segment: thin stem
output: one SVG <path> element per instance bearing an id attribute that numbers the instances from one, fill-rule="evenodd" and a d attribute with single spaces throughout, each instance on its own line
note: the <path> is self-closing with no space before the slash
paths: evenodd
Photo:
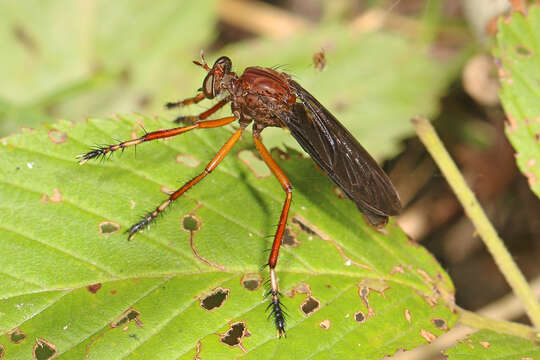
<path id="1" fill-rule="evenodd" d="M 474 194 L 470 189 L 433 128 L 426 118 L 418 116 L 412 119 L 418 135 L 444 175 L 476 229 L 478 233 L 484 242 L 504 276 L 516 295 L 520 298 L 523 303 L 527 313 L 536 329 L 540 329 L 540 304 L 535 297 L 525 278 L 519 269 L 481 207 Z"/>
<path id="2" fill-rule="evenodd" d="M 463 325 L 478 329 L 485 329 L 494 331 L 498 333 L 502 333 L 517 336 L 536 342 L 540 341 L 540 334 L 531 327 L 516 323 L 500 320 L 492 319 L 464 309 L 456 307 L 458 313 L 460 317 L 459 322 Z"/>

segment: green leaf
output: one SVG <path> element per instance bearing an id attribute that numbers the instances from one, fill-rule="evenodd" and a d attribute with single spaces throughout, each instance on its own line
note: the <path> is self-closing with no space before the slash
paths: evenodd
<path id="1" fill-rule="evenodd" d="M 94 143 L 111 143 L 113 138 L 128 139 L 141 132 L 140 125 L 149 130 L 171 127 L 166 119 L 122 116 L 106 120 L 93 119 L 84 124 L 63 121 L 4 139 L 0 148 L 0 284 L 0 328 L 7 334 L 0 337 L 8 359 L 28 359 L 35 344 L 37 350 L 61 355 L 67 359 L 136 359 L 202 358 L 211 359 L 242 357 L 256 359 L 331 359 L 383 358 L 401 348 L 412 349 L 452 327 L 457 317 L 451 310 L 453 285 L 444 271 L 427 251 L 409 239 L 393 221 L 380 233 L 366 225 L 354 204 L 335 195 L 334 186 L 311 162 L 294 152 L 274 155 L 294 186 L 288 238 L 282 247 L 277 272 L 288 312 L 287 339 L 277 339 L 272 321 L 267 321 L 265 288 L 261 283 L 268 275 L 263 268 L 285 195 L 275 179 L 249 163 L 257 159 L 244 153 L 254 151 L 248 135 L 206 179 L 175 202 L 170 211 L 151 228 L 128 242 L 123 232 L 143 214 L 167 197 L 164 193 L 197 175 L 231 134 L 225 129 L 198 130 L 175 138 L 139 145 L 135 156 L 132 148 L 108 161 L 77 165 L 74 155 L 86 152 Z M 225 335 L 233 326 L 241 334 L 245 326 L 241 340 Z M 26 336 L 18 345 L 9 340 L 22 334 Z"/>
<path id="2" fill-rule="evenodd" d="M 536 344 L 522 338 L 505 334 L 501 334 L 487 330 L 483 330 L 473 334 L 467 338 L 460 341 L 460 343 L 445 352 L 449 360 L 482 360 L 486 359 L 509 360 L 519 359 L 528 360 L 540 358 L 540 347 Z"/>
<path id="3" fill-rule="evenodd" d="M 0 11 L 2 18 L 0 25 L 0 37 L 3 53 L 11 55 L 0 57 L 0 116 L 4 117 L 2 126 L 11 132 L 22 126 L 35 126 L 44 121 L 43 117 L 79 119 L 89 115 L 108 115 L 112 112 L 133 111 L 141 108 L 141 103 L 153 103 L 152 110 L 161 108 L 179 88 L 194 92 L 200 86 L 201 70 L 190 62 L 213 39 L 216 20 L 215 1 L 165 0 L 154 2 L 135 0 L 106 1 L 102 0 L 87 2 L 59 0 L 42 1 L 29 0 L 25 1 L 0 1 Z M 2 115 L 2 102 L 24 114 L 19 116 L 14 110 Z"/>
<path id="4" fill-rule="evenodd" d="M 499 70 L 499 75 L 502 86 L 499 94 L 509 121 L 506 126 L 506 133 L 516 152 L 517 163 L 521 171 L 527 178 L 530 186 L 534 193 L 540 197 L 540 6 L 531 6 L 527 18 L 518 12 L 513 13 L 509 21 L 500 21 L 497 39 L 497 46 L 493 51 Z"/>

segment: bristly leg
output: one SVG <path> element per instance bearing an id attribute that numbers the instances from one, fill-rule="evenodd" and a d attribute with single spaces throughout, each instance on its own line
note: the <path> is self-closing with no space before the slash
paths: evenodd
<path id="1" fill-rule="evenodd" d="M 276 277 L 275 270 L 272 268 L 270 271 L 270 278 L 271 288 L 268 295 L 271 295 L 271 302 L 267 308 L 267 309 L 271 309 L 269 316 L 273 317 L 276 328 L 278 338 L 282 337 L 286 337 L 285 328 L 285 313 L 283 309 L 279 298 L 280 294 L 278 288 L 277 278 Z"/>
<path id="2" fill-rule="evenodd" d="M 136 233 L 145 228 L 148 228 L 151 222 L 157 218 L 170 204 L 172 201 L 170 198 L 158 206 L 155 210 L 143 216 L 141 220 L 137 223 L 131 226 L 126 232 L 128 235 L 128 241 L 133 239 Z"/>
<path id="3" fill-rule="evenodd" d="M 232 135 L 206 167 L 203 172 L 196 176 L 186 183 L 180 188 L 171 194 L 167 200 L 162 203 L 153 211 L 144 216 L 139 222 L 133 225 L 126 231 L 128 234 L 128 240 L 132 240 L 136 233 L 149 226 L 151 222 L 155 220 L 171 203 L 190 189 L 215 169 L 227 154 L 240 138 L 244 128 L 241 127 Z M 221 119 L 215 121 L 220 121 L 230 123 L 230 119 L 225 121 Z"/>
<path id="4" fill-rule="evenodd" d="M 203 112 L 198 115 L 186 116 L 181 116 L 177 117 L 174 121 L 176 123 L 183 123 L 187 125 L 194 123 L 198 121 L 207 119 L 211 115 L 221 108 L 230 101 L 231 101 L 231 97 L 226 97 L 217 103 L 207 110 Z"/>

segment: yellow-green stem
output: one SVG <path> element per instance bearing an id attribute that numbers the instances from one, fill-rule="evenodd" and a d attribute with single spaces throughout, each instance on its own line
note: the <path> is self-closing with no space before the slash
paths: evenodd
<path id="1" fill-rule="evenodd" d="M 495 261 L 516 295 L 521 299 L 528 315 L 536 329 L 540 329 L 540 304 L 534 295 L 526 280 L 493 227 L 472 191 L 470 189 L 430 123 L 426 118 L 418 116 L 412 119 L 418 135 L 444 175 L 463 207 L 467 215 L 473 223 L 478 233 L 493 256 Z"/>
<path id="2" fill-rule="evenodd" d="M 464 325 L 478 329 L 485 329 L 494 331 L 500 333 L 508 334 L 517 336 L 536 342 L 540 342 L 540 334 L 532 328 L 528 326 L 516 323 L 488 318 L 473 312 L 457 307 L 457 311 L 460 317 L 459 322 Z"/>

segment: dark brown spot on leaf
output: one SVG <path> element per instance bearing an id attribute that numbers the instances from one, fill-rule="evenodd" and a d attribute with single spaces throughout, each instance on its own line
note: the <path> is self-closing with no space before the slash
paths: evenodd
<path id="1" fill-rule="evenodd" d="M 26 339 L 26 334 L 17 328 L 15 328 L 8 332 L 8 337 L 9 341 L 15 344 L 18 344 L 22 342 Z"/>
<path id="2" fill-rule="evenodd" d="M 445 319 L 438 318 L 434 318 L 433 320 L 432 318 L 432 324 L 433 322 L 434 326 L 442 330 L 447 331 L 448 329 L 447 323 Z"/>
<path id="3" fill-rule="evenodd" d="M 55 144 L 61 144 L 66 142 L 67 140 L 67 136 L 65 132 L 63 132 L 56 130 L 49 130 L 48 132 L 48 136 L 51 141 Z"/>
<path id="4" fill-rule="evenodd" d="M 309 316 L 319 309 L 320 306 L 320 302 L 314 298 L 310 296 L 304 302 L 301 306 L 302 313 L 303 311 L 306 316 Z"/>
<path id="5" fill-rule="evenodd" d="M 256 274 L 247 274 L 242 277 L 241 281 L 242 287 L 246 289 L 246 290 L 253 291 L 257 290 L 261 285 L 262 283 L 262 278 L 260 275 Z"/>
<path id="6" fill-rule="evenodd" d="M 228 298 L 231 290 L 219 287 L 219 288 L 214 289 L 212 293 L 206 295 L 200 299 L 200 306 L 206 310 L 211 311 L 221 307 Z"/>
<path id="7" fill-rule="evenodd" d="M 123 313 L 110 323 L 111 328 L 117 328 L 127 324 L 132 321 L 134 321 L 135 322 L 137 326 L 142 327 L 142 321 L 139 319 L 140 311 L 137 310 L 132 308 L 130 308 L 123 312 Z"/>
<path id="8" fill-rule="evenodd" d="M 297 240 L 296 235 L 292 230 L 291 228 L 287 226 L 284 233 L 283 240 L 283 245 L 289 247 L 295 247 L 299 245 L 299 243 Z"/>
<path id="9" fill-rule="evenodd" d="M 355 321 L 361 323 L 365 322 L 366 318 L 362 311 L 359 311 L 354 314 Z"/>
<path id="10" fill-rule="evenodd" d="M 182 219 L 182 227 L 184 231 L 189 232 L 195 232 L 199 230 L 201 222 L 200 221 L 196 216 L 190 214 L 186 214 Z"/>
<path id="11" fill-rule="evenodd" d="M 0 345 L 0 360 L 3 360 L 4 358 L 5 353 L 5 349 L 3 345 L 1 343 Z"/>
<path id="12" fill-rule="evenodd" d="M 55 345 L 51 343 L 44 339 L 37 338 L 33 348 L 33 358 L 37 360 L 50 360 L 56 357 L 58 353 Z"/>
<path id="13" fill-rule="evenodd" d="M 103 235 L 110 235 L 117 232 L 120 228 L 120 225 L 116 223 L 108 221 L 104 221 L 106 222 L 101 222 L 99 225 L 99 233 Z"/>
<path id="14" fill-rule="evenodd" d="M 102 286 L 102 284 L 100 283 L 96 283 L 98 284 L 95 284 L 87 286 L 88 291 L 89 291 L 94 294 L 95 294 L 99 291 Z"/>

